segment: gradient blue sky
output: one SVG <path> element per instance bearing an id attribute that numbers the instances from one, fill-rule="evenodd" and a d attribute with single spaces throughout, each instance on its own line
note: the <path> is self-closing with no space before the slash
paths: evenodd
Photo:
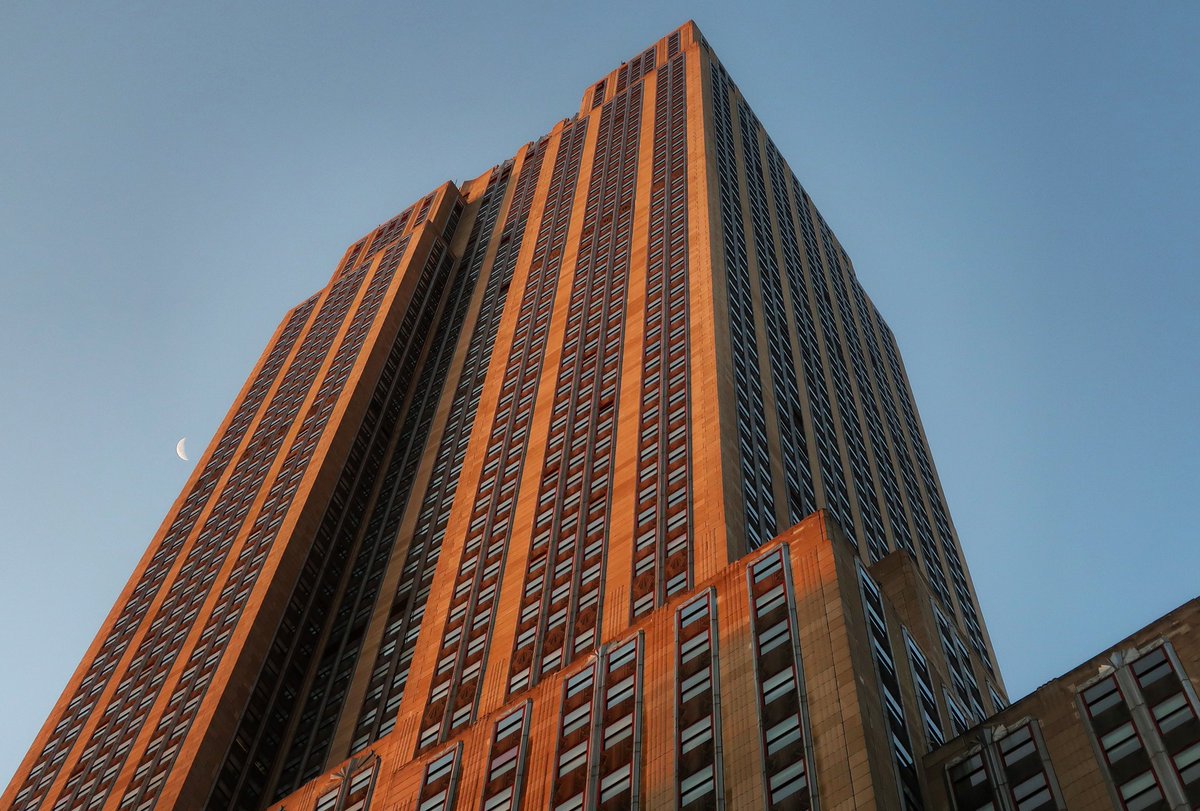
<path id="1" fill-rule="evenodd" d="M 541 3 L 503 14 L 498 3 L 124 3 L 5 3 L 0 9 L 0 380 L 0 652 L 0 780 L 6 783 L 191 469 L 172 450 L 182 435 L 199 456 L 284 310 L 324 284 L 346 245 L 444 180 L 472 178 L 574 112 L 587 85 L 689 17 L 695 18 L 854 259 L 859 276 L 897 334 L 1009 690 L 1017 697 L 1197 594 L 1200 369 L 1200 5 L 1193 3 L 927 3 L 923 4 Z"/>

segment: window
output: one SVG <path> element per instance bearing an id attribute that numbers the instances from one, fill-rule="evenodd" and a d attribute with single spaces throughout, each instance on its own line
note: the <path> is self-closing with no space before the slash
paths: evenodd
<path id="1" fill-rule="evenodd" d="M 886 718 L 889 725 L 893 756 L 905 809 L 921 809 L 922 805 L 919 778 L 917 774 L 898 676 L 888 634 L 882 592 L 867 572 L 861 561 L 855 560 L 868 631 Z"/>
<path id="2" fill-rule="evenodd" d="M 366 765 L 361 758 L 354 758 L 334 774 L 340 779 L 340 783 L 319 796 L 314 807 L 314 811 L 368 811 L 376 771 L 380 760 L 375 755 L 368 755 Z"/>
<path id="3" fill-rule="evenodd" d="M 1164 643 L 1132 663 L 1131 671 L 1153 720 L 1153 732 L 1161 741 L 1175 776 L 1179 781 L 1190 805 L 1200 807 L 1200 722 L 1197 718 L 1196 705 L 1172 649 Z"/>
<path id="4" fill-rule="evenodd" d="M 684 605 L 676 612 L 676 786 L 678 807 L 682 810 L 723 808 L 723 801 L 719 785 L 721 770 L 719 755 L 719 706 L 715 698 L 717 689 L 715 594 L 710 588 Z"/>
<path id="5" fill-rule="evenodd" d="M 1123 805 L 1127 811 L 1145 811 L 1168 807 L 1148 753 L 1137 730 L 1130 708 L 1121 690 L 1116 673 L 1103 678 L 1081 692 L 1080 696 L 1090 725 L 1101 752 L 1102 758 Z"/>
<path id="6" fill-rule="evenodd" d="M 508 811 L 519 806 L 525 773 L 525 757 L 528 744 L 528 729 L 529 703 L 525 702 L 517 709 L 497 721 L 494 729 L 483 791 L 482 804 L 483 811 Z"/>
<path id="7" fill-rule="evenodd" d="M 807 809 L 812 807 L 812 790 L 810 781 L 807 724 L 802 701 L 803 682 L 799 648 L 793 631 L 791 614 L 794 602 L 788 569 L 787 546 L 779 546 L 754 561 L 747 570 L 754 650 L 760 730 L 760 744 L 764 769 L 766 799 L 768 809 Z"/>
<path id="8" fill-rule="evenodd" d="M 1008 706 L 1008 703 L 994 685 L 988 683 L 988 690 L 989 696 L 992 706 L 992 712 L 997 713 Z"/>
<path id="9" fill-rule="evenodd" d="M 952 797 L 956 811 L 993 811 L 997 808 L 994 802 L 992 784 L 983 753 L 979 752 L 948 768 Z"/>
<path id="10" fill-rule="evenodd" d="M 921 708 L 923 725 L 928 749 L 932 750 L 944 743 L 944 738 L 931 673 L 925 656 L 906 628 L 903 632 L 913 681 Z"/>
<path id="11" fill-rule="evenodd" d="M 611 646 L 584 668 L 564 681 L 563 705 L 549 807 L 555 811 L 570 811 L 587 807 L 609 811 L 630 808 L 640 785 L 640 718 L 642 646 L 640 634 L 629 641 Z M 594 771 L 599 781 L 589 779 Z M 598 698 L 601 710 L 597 713 Z"/>
<path id="12" fill-rule="evenodd" d="M 598 741 L 599 781 L 599 810 L 604 811 L 616 811 L 632 807 L 637 794 L 640 771 L 640 737 L 637 733 L 640 726 L 641 670 L 641 635 L 610 649 L 605 661 L 603 694 L 604 700 Z"/>
<path id="13" fill-rule="evenodd" d="M 1057 791 L 1053 784 L 1053 772 L 1040 737 L 1040 730 L 1034 722 L 1030 721 L 1011 730 L 995 742 L 1009 797 L 1016 811 L 1058 811 L 1063 807 L 1057 796 Z"/>
<path id="14" fill-rule="evenodd" d="M 955 811 L 1062 811 L 1065 807 L 1061 801 L 1037 722 L 1028 720 L 1008 730 L 1001 729 L 998 738 L 992 729 L 982 729 L 983 745 L 956 763 L 950 764 L 946 769 Z"/>
<path id="15" fill-rule="evenodd" d="M 596 664 L 592 661 L 583 669 L 564 680 L 562 714 L 556 760 L 554 766 L 551 806 L 555 811 L 583 808 L 587 780 L 587 757 L 591 742 Z"/>
<path id="16" fill-rule="evenodd" d="M 315 811 L 335 811 L 341 791 L 340 787 L 322 794 L 318 799 L 315 806 Z"/>
<path id="17" fill-rule="evenodd" d="M 417 811 L 445 811 L 454 807 L 461 744 L 457 744 L 427 762 L 417 803 Z"/>
<path id="18" fill-rule="evenodd" d="M 964 733 L 971 728 L 972 723 L 961 706 L 949 690 L 944 690 L 943 695 L 951 721 L 951 729 L 956 736 Z"/>
<path id="19" fill-rule="evenodd" d="M 352 774 L 346 787 L 346 797 L 342 807 L 342 811 L 367 811 L 375 774 L 376 761 Z"/>
<path id="20" fill-rule="evenodd" d="M 944 613 L 933 603 L 935 619 L 951 679 L 961 707 L 968 717 L 971 725 L 978 723 L 986 717 L 982 704 L 982 697 L 965 646 Z"/>

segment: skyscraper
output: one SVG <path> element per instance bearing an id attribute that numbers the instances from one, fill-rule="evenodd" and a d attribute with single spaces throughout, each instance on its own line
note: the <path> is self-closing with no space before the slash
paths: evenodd
<path id="1" fill-rule="evenodd" d="M 1003 706 L 1005 695 L 893 335 L 856 280 L 849 258 L 695 25 L 688 23 L 586 89 L 578 113 L 477 179 L 441 186 L 349 247 L 327 287 L 288 312 L 2 798 L 6 809 L 361 808 L 808 808 L 850 800 L 862 807 L 922 807 L 921 754 Z"/>

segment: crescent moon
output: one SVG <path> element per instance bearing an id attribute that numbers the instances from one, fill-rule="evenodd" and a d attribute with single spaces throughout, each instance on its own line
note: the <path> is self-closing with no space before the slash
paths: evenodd
<path id="1" fill-rule="evenodd" d="M 184 461 L 189 461 L 188 457 L 186 454 L 185 444 L 188 439 L 185 437 L 180 439 L 175 448 L 177 456 Z"/>

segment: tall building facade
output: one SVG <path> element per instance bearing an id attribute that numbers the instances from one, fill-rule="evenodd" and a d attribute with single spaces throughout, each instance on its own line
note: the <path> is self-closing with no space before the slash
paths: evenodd
<path id="1" fill-rule="evenodd" d="M 1004 706 L 1004 690 L 893 334 L 857 281 L 848 256 L 698 29 L 689 22 L 585 90 L 579 112 L 477 179 L 440 187 L 351 246 L 326 287 L 287 313 L 2 798 L 13 811 L 178 808 L 290 809 L 441 808 L 921 808 L 927 793 L 921 755 Z"/>

